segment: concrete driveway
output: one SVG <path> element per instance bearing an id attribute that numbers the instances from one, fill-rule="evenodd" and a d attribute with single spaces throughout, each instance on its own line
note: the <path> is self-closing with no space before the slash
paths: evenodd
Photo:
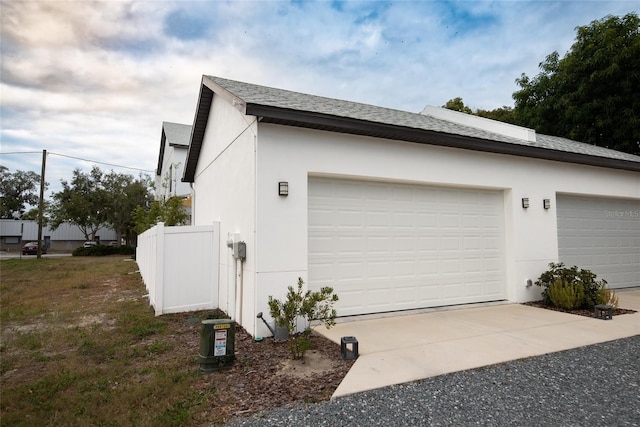
<path id="1" fill-rule="evenodd" d="M 446 309 L 419 314 L 341 322 L 329 330 L 321 326 L 315 329 L 318 333 L 339 344 L 342 336 L 355 336 L 358 340 L 360 356 L 334 394 L 333 398 L 381 387 L 478 367 L 599 343 L 640 334 L 640 288 L 617 290 L 620 308 L 637 309 L 638 313 L 615 316 L 607 321 L 516 304 L 481 306 L 470 308 Z"/>

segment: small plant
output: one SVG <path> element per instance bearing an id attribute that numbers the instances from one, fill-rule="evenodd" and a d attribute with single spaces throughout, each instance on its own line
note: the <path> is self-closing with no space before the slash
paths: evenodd
<path id="1" fill-rule="evenodd" d="M 312 322 L 318 321 L 329 328 L 335 325 L 336 311 L 333 307 L 334 303 L 338 301 L 338 297 L 331 287 L 324 287 L 319 291 L 303 291 L 304 281 L 298 277 L 297 288 L 288 287 L 286 301 L 280 301 L 269 295 L 268 304 L 271 316 L 279 326 L 285 326 L 288 330 L 290 339 L 289 348 L 293 359 L 301 359 L 309 348 L 311 344 L 310 337 L 312 330 L 311 326 Z M 305 322 L 305 330 L 300 334 L 296 334 L 299 318 L 303 318 Z"/>
<path id="2" fill-rule="evenodd" d="M 597 304 L 603 304 L 611 306 L 613 309 L 617 309 L 619 307 L 619 303 L 618 298 L 614 291 L 610 289 L 604 287 L 599 290 L 598 295 L 598 299 Z"/>
<path id="3" fill-rule="evenodd" d="M 550 299 L 553 305 L 557 307 L 569 310 L 575 309 L 581 305 L 584 299 L 584 290 L 581 284 L 574 282 L 566 282 L 559 279 L 549 285 L 547 291 Z"/>
<path id="4" fill-rule="evenodd" d="M 540 275 L 535 284 L 544 288 L 542 295 L 544 303 L 548 305 L 556 305 L 552 298 L 551 293 L 554 292 L 554 299 L 560 299 L 566 301 L 571 298 L 569 294 L 574 294 L 578 293 L 582 295 L 580 302 L 575 308 L 592 309 L 595 305 L 605 303 L 610 305 L 613 303 L 617 304 L 617 298 L 614 292 L 606 287 L 607 281 L 603 279 L 598 280 L 596 274 L 586 269 L 581 269 L 576 266 L 567 267 L 562 263 L 549 263 L 549 269 Z M 560 285 L 553 284 L 560 281 Z M 576 289 L 581 287 L 581 291 Z"/>

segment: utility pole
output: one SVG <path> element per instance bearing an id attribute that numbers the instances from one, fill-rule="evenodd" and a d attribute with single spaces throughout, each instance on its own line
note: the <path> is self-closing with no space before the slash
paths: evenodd
<path id="1" fill-rule="evenodd" d="M 42 159 L 42 164 L 40 186 L 39 211 L 38 209 L 38 224 L 37 257 L 39 260 L 42 256 L 42 231 L 43 221 L 44 199 L 45 178 L 46 162 L 46 157 L 47 153 L 46 150 L 43 150 Z"/>

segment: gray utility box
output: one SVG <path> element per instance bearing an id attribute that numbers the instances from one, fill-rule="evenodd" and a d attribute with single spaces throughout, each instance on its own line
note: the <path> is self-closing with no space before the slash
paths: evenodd
<path id="1" fill-rule="evenodd" d="M 200 371 L 207 373 L 231 367 L 235 357 L 235 323 L 230 319 L 207 319 L 202 321 L 202 327 L 201 331 L 199 360 L 200 364 Z"/>

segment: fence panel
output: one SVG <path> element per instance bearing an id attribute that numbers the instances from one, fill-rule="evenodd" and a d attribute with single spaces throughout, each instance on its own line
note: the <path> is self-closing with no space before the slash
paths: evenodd
<path id="1" fill-rule="evenodd" d="M 193 226 L 165 227 L 163 223 L 159 223 L 139 236 L 136 257 L 141 275 L 149 294 L 150 304 L 154 307 L 156 315 L 171 313 L 218 308 L 219 233 L 219 223 L 208 226 Z"/>

